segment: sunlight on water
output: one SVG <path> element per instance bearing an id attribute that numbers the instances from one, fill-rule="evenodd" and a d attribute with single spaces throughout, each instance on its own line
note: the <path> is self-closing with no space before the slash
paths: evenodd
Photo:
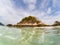
<path id="1" fill-rule="evenodd" d="M 18 29 L 16 28 L 12 28 L 0 26 L 0 45 L 60 45 L 60 27 L 27 27 Z"/>

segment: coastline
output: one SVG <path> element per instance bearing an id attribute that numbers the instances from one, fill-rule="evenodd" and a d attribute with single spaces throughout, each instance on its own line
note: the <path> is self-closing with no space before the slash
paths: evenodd
<path id="1" fill-rule="evenodd" d="M 6 26 L 13 27 L 19 27 L 17 28 L 24 27 L 49 27 L 54 26 L 52 27 L 59 26 L 60 26 L 60 22 L 59 21 L 55 21 L 54 24 L 50 25 L 43 23 L 40 19 L 39 21 L 36 17 L 32 16 L 29 16 L 22 19 L 22 20 L 13 25 L 14 24 L 9 24 Z"/>
<path id="2" fill-rule="evenodd" d="M 48 25 L 13 25 L 11 26 L 7 26 L 10 27 L 18 28 L 29 27 L 33 27 L 40 28 L 44 28 L 55 27 L 60 27 L 60 26 L 56 26 Z"/>

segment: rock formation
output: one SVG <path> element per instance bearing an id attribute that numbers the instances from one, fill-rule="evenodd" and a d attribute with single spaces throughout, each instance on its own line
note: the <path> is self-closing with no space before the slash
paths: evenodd
<path id="1" fill-rule="evenodd" d="M 51 26 L 60 26 L 60 22 L 59 21 L 55 21 L 53 25 Z"/>

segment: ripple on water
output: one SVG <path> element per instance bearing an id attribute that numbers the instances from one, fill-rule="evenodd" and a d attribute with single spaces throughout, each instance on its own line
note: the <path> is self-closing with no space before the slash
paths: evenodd
<path id="1" fill-rule="evenodd" d="M 0 45 L 60 45 L 60 34 L 59 36 L 60 32 L 60 28 L 54 27 L 41 27 L 43 28 L 39 27 L 27 27 L 18 29 L 16 28 L 12 28 L 0 26 Z"/>

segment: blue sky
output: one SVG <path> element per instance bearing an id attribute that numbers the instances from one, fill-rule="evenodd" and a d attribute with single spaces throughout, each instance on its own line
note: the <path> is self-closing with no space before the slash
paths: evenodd
<path id="1" fill-rule="evenodd" d="M 0 22 L 4 23 L 5 24 L 15 24 L 21 20 L 23 18 L 30 15 L 33 16 L 37 17 L 37 19 L 38 19 L 45 23 L 50 24 L 51 24 L 55 21 L 60 21 L 60 0 L 6 0 L 8 1 L 4 0 L 0 0 Z"/>

